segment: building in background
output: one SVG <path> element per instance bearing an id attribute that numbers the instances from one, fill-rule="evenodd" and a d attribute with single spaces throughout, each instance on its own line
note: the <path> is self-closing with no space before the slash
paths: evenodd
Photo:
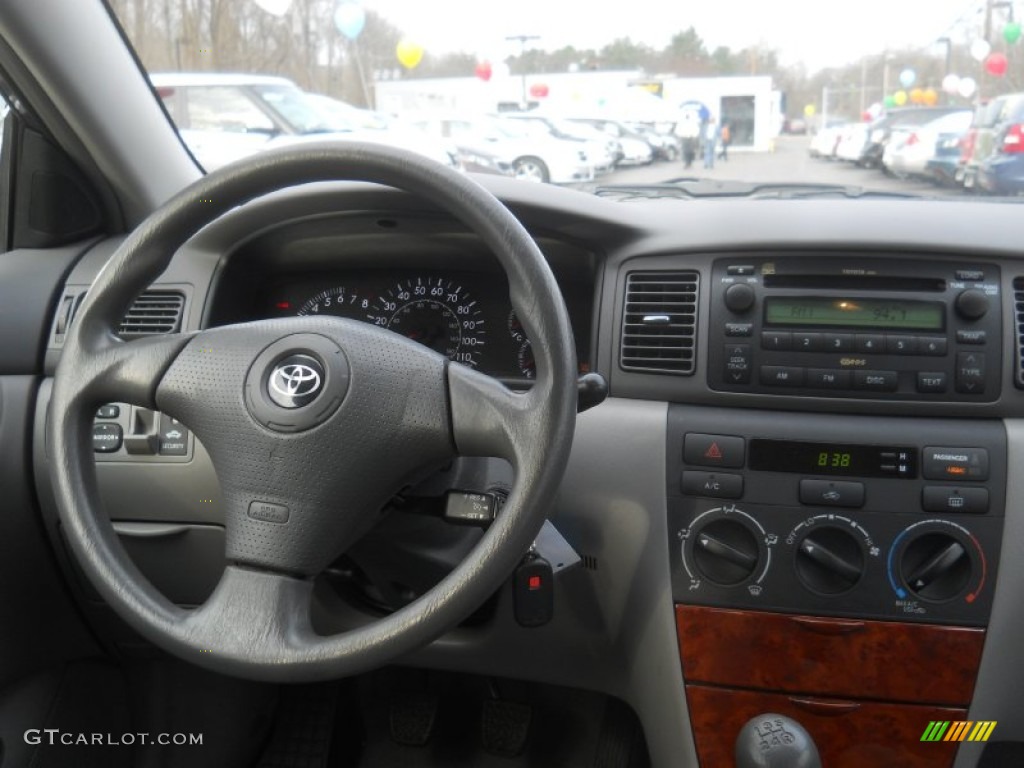
<path id="1" fill-rule="evenodd" d="M 655 123 L 675 123 L 685 108 L 696 108 L 730 124 L 731 148 L 739 150 L 767 151 L 782 125 L 781 97 L 770 76 L 687 78 L 663 77 L 651 78 L 638 71 L 586 71 L 497 77 L 485 82 L 477 77 L 386 80 L 375 82 L 376 109 L 395 114 L 433 112 L 472 114 L 534 109 L 561 116 Z"/>

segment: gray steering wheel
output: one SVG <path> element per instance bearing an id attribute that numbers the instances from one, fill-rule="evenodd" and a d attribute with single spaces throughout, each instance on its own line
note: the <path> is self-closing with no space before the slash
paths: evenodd
<path id="1" fill-rule="evenodd" d="M 97 276 L 67 336 L 53 386 L 49 418 L 50 471 L 64 533 L 85 573 L 112 608 L 141 634 L 174 655 L 219 672 L 268 681 L 306 681 L 334 678 L 368 670 L 432 641 L 474 611 L 506 579 L 539 530 L 568 461 L 576 413 L 576 363 L 572 333 L 560 291 L 541 252 L 515 217 L 493 196 L 467 177 L 410 153 L 357 143 L 323 143 L 263 153 L 208 175 L 167 202 L 132 233 Z M 389 331 L 341 318 L 305 317 L 263 321 L 124 342 L 115 333 L 129 305 L 165 269 L 174 253 L 204 226 L 231 209 L 276 190 L 310 181 L 363 180 L 400 188 L 439 205 L 472 229 L 495 255 L 508 276 L 511 301 L 533 343 L 537 377 L 528 393 L 513 393 L 493 379 Z M 91 426 L 97 407 L 112 400 L 157 409 L 182 421 L 207 448 L 223 490 L 227 565 L 221 581 L 204 605 L 189 610 L 171 603 L 144 578 L 120 545 L 100 502 L 91 442 Z M 378 521 L 381 508 L 402 485 L 458 455 L 503 457 L 513 464 L 516 482 L 500 514 L 468 557 L 430 591 L 399 611 L 352 631 L 326 636 L 315 633 L 310 620 L 313 578 Z"/>

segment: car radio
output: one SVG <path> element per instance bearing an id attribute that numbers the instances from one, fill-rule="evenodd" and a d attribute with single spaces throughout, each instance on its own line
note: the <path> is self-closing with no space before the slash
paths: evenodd
<path id="1" fill-rule="evenodd" d="M 708 382 L 712 390 L 886 399 L 993 401 L 999 396 L 1001 328 L 999 269 L 995 265 L 916 260 L 911 262 L 894 255 L 891 259 L 838 258 L 817 260 L 811 273 L 806 259 L 733 258 L 716 261 L 712 272 Z"/>

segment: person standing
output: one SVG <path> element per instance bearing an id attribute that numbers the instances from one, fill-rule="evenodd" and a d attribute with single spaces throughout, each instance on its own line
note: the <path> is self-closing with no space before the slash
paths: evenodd
<path id="1" fill-rule="evenodd" d="M 682 155 L 685 169 L 690 169 L 696 157 L 697 147 L 700 137 L 700 124 L 695 113 L 691 109 L 683 112 L 682 119 L 677 123 L 676 130 L 682 142 Z"/>
<path id="2" fill-rule="evenodd" d="M 719 138 L 718 126 L 715 121 L 714 117 L 710 117 L 707 122 L 704 129 L 703 142 L 704 168 L 709 170 L 714 168 L 714 161 Z"/>
<path id="3" fill-rule="evenodd" d="M 728 147 L 731 142 L 731 129 L 730 125 L 727 121 L 723 121 L 720 131 L 720 150 L 719 157 L 724 161 L 728 161 Z"/>

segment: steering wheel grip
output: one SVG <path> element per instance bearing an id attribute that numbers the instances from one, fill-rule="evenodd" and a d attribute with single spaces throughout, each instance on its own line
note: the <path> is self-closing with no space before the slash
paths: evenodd
<path id="1" fill-rule="evenodd" d="M 329 679 L 370 669 L 429 642 L 470 614 L 503 582 L 539 530 L 568 460 L 576 414 L 576 364 L 571 329 L 559 289 L 541 252 L 513 215 L 487 191 L 463 175 L 404 151 L 340 141 L 306 145 L 259 154 L 206 176 L 158 209 L 124 242 L 98 276 L 68 334 L 51 394 L 50 470 L 64 532 L 85 573 L 118 614 L 152 642 L 185 659 L 214 670 L 257 679 L 285 681 Z M 472 229 L 496 257 L 508 276 L 512 303 L 533 343 L 538 375 L 529 393 L 513 393 L 494 380 L 388 331 L 340 318 L 291 318 L 122 342 L 115 332 L 131 301 L 166 268 L 173 254 L 198 230 L 233 208 L 283 188 L 312 181 L 366 180 L 399 188 L 438 204 Z M 149 584 L 123 551 L 102 509 L 91 448 L 91 424 L 96 407 L 114 400 L 164 410 L 190 427 L 208 450 L 224 491 L 228 567 L 209 601 L 192 611 L 173 605 Z M 309 621 L 313 578 L 373 524 L 383 503 L 408 480 L 442 464 L 455 454 L 503 456 L 514 465 L 516 482 L 500 515 L 468 557 L 433 589 L 403 609 L 358 629 L 332 636 L 317 635 Z M 269 391 L 295 361 L 310 361 L 309 373 L 281 381 L 317 380 L 310 404 L 280 406 Z"/>

